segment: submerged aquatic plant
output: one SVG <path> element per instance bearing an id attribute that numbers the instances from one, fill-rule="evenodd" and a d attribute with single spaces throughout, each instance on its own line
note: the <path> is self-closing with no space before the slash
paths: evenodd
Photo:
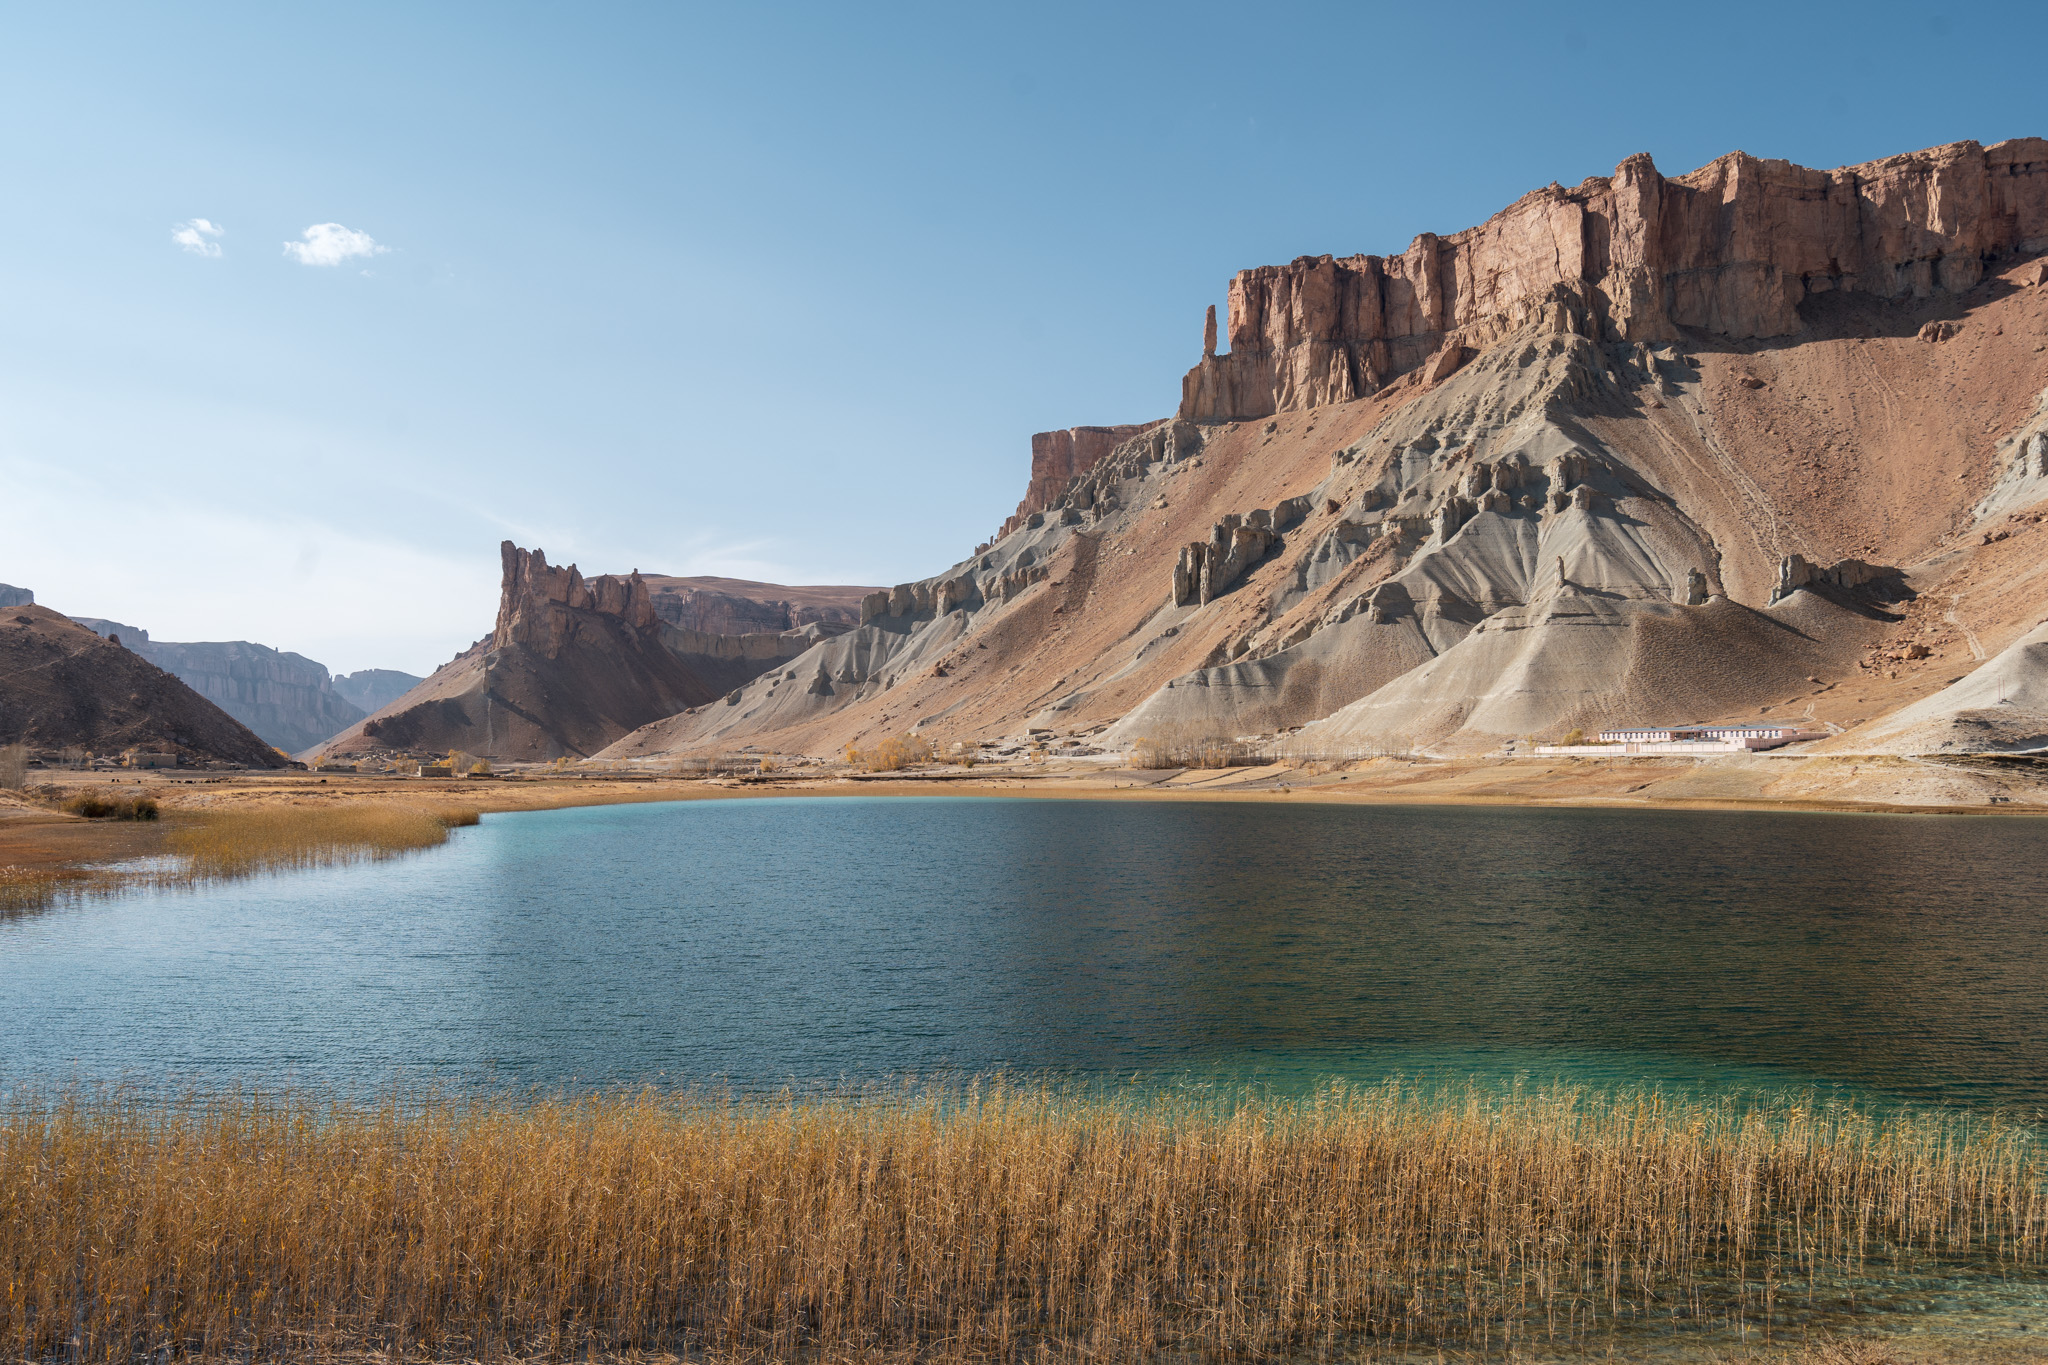
<path id="1" fill-rule="evenodd" d="M 993 1080 L 959 1086 L 757 1098 L 705 1092 L 351 1104 L 253 1095 L 159 1103 L 129 1097 L 18 1099 L 0 1121 L 0 1353 L 38 1359 L 194 1354 L 302 1355 L 310 1349 L 470 1354 L 675 1351 L 829 1358 L 1011 1359 L 1039 1353 L 1200 1358 L 1403 1343 L 1578 1339 L 1639 1318 L 1760 1317 L 1814 1277 L 1951 1256 L 2031 1273 L 2043 1263 L 2044 1173 L 2031 1129 L 1952 1114 L 1877 1115 L 1851 1106 L 1672 1101 L 1654 1094 L 1330 1088 L 1305 1099 L 1209 1103 Z"/>

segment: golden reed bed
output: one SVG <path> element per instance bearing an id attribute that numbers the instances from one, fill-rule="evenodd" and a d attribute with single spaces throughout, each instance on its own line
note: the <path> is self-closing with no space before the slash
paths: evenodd
<path id="1" fill-rule="evenodd" d="M 176 812 L 150 843 L 125 849 L 137 863 L 104 862 L 90 866 L 0 864 L 0 916 L 42 910 L 67 898 L 114 894 L 140 886 L 188 887 L 240 877 L 391 858 L 441 845 L 454 827 L 477 825 L 480 817 L 474 809 L 450 806 L 427 808 L 387 802 L 366 802 L 343 805 L 248 805 L 210 812 Z"/>
<path id="2" fill-rule="evenodd" d="M 380 860 L 441 845 L 451 828 L 478 824 L 478 812 L 465 809 L 427 809 L 383 802 L 321 807 L 252 806 L 196 816 L 169 836 L 166 850 L 185 861 L 174 877 L 200 881 L 307 868 L 363 860 Z"/>
<path id="3" fill-rule="evenodd" d="M 1676 1103 L 1649 1095 L 1421 1093 L 1396 1087 L 1215 1107 L 1000 1082 L 771 1101 L 701 1094 L 351 1105 L 256 1097 L 163 1103 L 121 1098 L 15 1099 L 0 1126 L 0 1355 L 65 1360 L 379 1352 L 460 1357 L 652 1352 L 837 1360 L 1356 1354 L 1380 1345 L 1582 1339 L 1645 1317 L 1758 1321 L 1818 1276 L 1898 1258 L 1970 1257 L 2020 1276 L 2039 1273 L 2048 1208 L 2034 1132 L 2019 1126 L 1947 1116 L 1876 1118 L 1849 1108 Z"/>

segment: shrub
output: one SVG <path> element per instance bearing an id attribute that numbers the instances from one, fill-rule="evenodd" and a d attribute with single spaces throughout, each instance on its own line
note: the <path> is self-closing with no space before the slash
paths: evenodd
<path id="1" fill-rule="evenodd" d="M 18 742 L 0 747 L 0 789 L 19 790 L 24 786 L 30 753 L 26 744 Z"/>
<path id="2" fill-rule="evenodd" d="M 914 733 L 885 740 L 868 750 L 858 749 L 849 744 L 846 750 L 846 760 L 850 765 L 872 772 L 892 772 L 935 761 L 937 749 L 928 738 Z"/>
<path id="3" fill-rule="evenodd" d="M 108 792 L 80 792 L 63 801 L 62 810 L 87 818 L 150 821 L 159 818 L 158 802 L 153 798 L 142 794 L 119 794 Z"/>

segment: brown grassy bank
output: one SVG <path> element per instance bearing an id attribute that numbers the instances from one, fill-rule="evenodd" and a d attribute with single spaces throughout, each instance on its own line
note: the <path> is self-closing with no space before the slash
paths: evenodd
<path id="1" fill-rule="evenodd" d="M 1043 1087 L 993 1085 L 818 1099 L 750 1100 L 701 1095 L 353 1106 L 246 1097 L 162 1105 L 116 1099 L 18 1100 L 0 1126 L 0 1353 L 47 1360 L 364 1351 L 476 1356 L 685 1351 L 790 1358 L 1212 1358 L 1404 1345 L 1582 1339 L 1643 1318 L 1759 1322 L 1833 1273 L 1931 1257 L 1975 1256 L 2019 1275 L 2040 1273 L 2048 1209 L 2033 1133 L 1993 1121 L 1865 1114 L 1848 1108 L 1755 1108 L 1565 1093 L 1422 1095 L 1394 1087 L 1209 1111 L 1157 1100 L 1118 1102 Z"/>
<path id="2" fill-rule="evenodd" d="M 0 859 L 0 915 L 38 910 L 64 898 L 116 892 L 139 885 L 185 886 L 242 876 L 393 857 L 443 844 L 452 828 L 478 823 L 476 810 L 450 805 L 427 807 L 380 800 L 330 805 L 246 804 L 216 810 L 180 811 L 141 838 L 132 831 L 101 825 L 21 823 L 9 831 L 11 847 L 0 849 L 20 860 Z M 107 861 L 84 861 L 96 853 Z"/>

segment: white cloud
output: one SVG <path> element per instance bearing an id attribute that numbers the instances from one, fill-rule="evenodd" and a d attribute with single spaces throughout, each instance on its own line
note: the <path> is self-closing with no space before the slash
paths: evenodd
<path id="1" fill-rule="evenodd" d="M 194 218 L 174 226 L 171 236 L 173 242 L 188 253 L 208 257 L 220 257 L 223 251 L 217 240 L 225 233 L 222 227 L 203 218 Z"/>
<path id="2" fill-rule="evenodd" d="M 284 243 L 284 254 L 304 265 L 333 267 L 353 258 L 366 258 L 386 253 L 391 249 L 378 243 L 367 233 L 330 222 L 309 226 L 303 232 L 301 241 Z"/>

